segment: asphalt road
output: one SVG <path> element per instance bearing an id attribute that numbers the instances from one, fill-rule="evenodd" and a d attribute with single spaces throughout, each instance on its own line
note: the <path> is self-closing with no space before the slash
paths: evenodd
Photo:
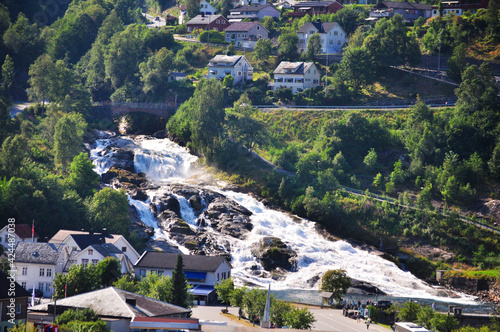
<path id="1" fill-rule="evenodd" d="M 315 317 L 317 321 L 314 324 L 312 330 L 318 331 L 351 332 L 356 332 L 367 331 L 366 325 L 362 321 L 358 323 L 356 320 L 345 317 L 342 314 L 342 310 L 312 308 L 308 308 Z M 237 322 L 221 314 L 221 309 L 226 308 L 223 306 L 199 306 L 192 308 L 193 313 L 192 318 L 208 321 L 213 321 L 226 322 L 227 326 L 236 328 L 244 326 Z M 388 332 L 392 331 L 384 327 L 375 324 L 371 324 L 368 331 Z M 229 313 L 238 316 L 238 308 L 233 307 L 229 307 Z"/>

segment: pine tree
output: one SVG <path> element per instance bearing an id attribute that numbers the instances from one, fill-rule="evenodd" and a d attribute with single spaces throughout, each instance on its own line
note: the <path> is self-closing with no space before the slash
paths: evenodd
<path id="1" fill-rule="evenodd" d="M 177 262 L 175 267 L 172 273 L 172 287 L 170 297 L 170 303 L 176 305 L 186 308 L 188 308 L 190 304 L 190 297 L 188 291 L 188 286 L 187 282 L 186 277 L 183 271 L 183 260 L 182 255 L 179 254 L 177 257 Z"/>

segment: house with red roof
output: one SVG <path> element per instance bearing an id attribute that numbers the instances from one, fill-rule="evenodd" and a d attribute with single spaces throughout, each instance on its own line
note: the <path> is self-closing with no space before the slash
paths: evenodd
<path id="1" fill-rule="evenodd" d="M 8 224 L 0 230 L 0 244 L 6 248 L 10 247 L 15 248 L 18 242 L 38 242 L 39 236 L 34 230 L 33 225 L 23 224 Z"/>

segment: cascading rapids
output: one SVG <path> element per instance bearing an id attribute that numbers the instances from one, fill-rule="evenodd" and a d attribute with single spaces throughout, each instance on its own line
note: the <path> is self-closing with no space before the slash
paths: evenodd
<path id="1" fill-rule="evenodd" d="M 284 213 L 270 209 L 249 195 L 222 190 L 218 188 L 209 188 L 233 199 L 252 212 L 251 221 L 254 227 L 246 239 L 238 239 L 219 233 L 207 226 L 207 231 L 216 241 L 230 243 L 233 270 L 232 275 L 238 281 L 261 285 L 272 283 L 272 289 L 318 289 L 313 282 L 327 270 L 340 268 L 345 269 L 350 277 L 373 284 L 388 294 L 397 297 L 423 298 L 461 302 L 472 302 L 472 298 L 450 299 L 441 297 L 438 291 L 407 272 L 402 271 L 394 264 L 364 250 L 359 249 L 344 241 L 329 241 L 316 232 L 314 222 L 294 217 Z M 190 174 L 190 164 L 198 159 L 185 149 L 166 139 L 153 139 L 137 138 L 131 146 L 135 153 L 135 167 L 137 172 L 143 172 L 159 186 L 163 182 L 175 182 L 182 183 Z M 270 278 L 263 278 L 260 273 L 255 273 L 255 266 L 261 267 L 251 253 L 251 245 L 265 236 L 276 236 L 298 253 L 297 271 L 288 273 L 282 280 L 274 280 Z M 147 204 L 131 200 L 131 204 L 142 211 L 141 217 L 144 223 L 155 228 L 157 236 L 165 236 L 159 229 L 152 213 L 145 212 Z M 191 227 L 196 228 L 196 215 L 185 198 L 178 196 L 181 207 L 181 215 Z M 148 194 L 151 200 L 156 194 L 164 193 L 161 188 L 156 191 L 151 189 Z"/>

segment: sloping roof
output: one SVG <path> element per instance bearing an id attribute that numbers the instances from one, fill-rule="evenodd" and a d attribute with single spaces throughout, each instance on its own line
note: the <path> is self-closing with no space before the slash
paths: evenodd
<path id="1" fill-rule="evenodd" d="M 65 230 L 60 230 L 47 242 L 52 243 L 62 243 L 68 236 L 73 235 L 90 235 L 88 231 Z M 106 243 L 112 243 L 114 244 L 121 236 L 122 235 L 116 234 L 109 234 L 104 237 Z M 103 234 L 101 233 L 95 233 L 91 236 L 94 236 L 97 240 L 97 242 L 94 242 L 88 243 L 86 247 L 91 244 L 98 244 L 99 242 L 99 238 L 103 238 Z"/>
<path id="2" fill-rule="evenodd" d="M 315 27 L 317 29 L 318 33 L 326 33 L 336 26 L 341 26 L 336 22 L 307 22 L 302 28 L 298 30 L 298 33 L 307 33 L 311 26 L 311 25 Z"/>
<path id="3" fill-rule="evenodd" d="M 245 5 L 236 7 L 230 10 L 230 12 L 234 12 L 234 11 L 238 12 L 243 11 L 259 11 L 267 7 L 271 7 L 277 10 L 273 5 L 269 4 L 264 4 L 262 5 Z"/>
<path id="4" fill-rule="evenodd" d="M 431 6 L 426 4 L 415 3 L 405 2 L 401 2 L 383 1 L 372 8 L 380 8 L 384 7 L 396 9 L 408 9 L 427 10 L 431 10 Z"/>
<path id="5" fill-rule="evenodd" d="M 255 27 L 255 26 L 260 25 L 264 30 L 265 28 L 258 22 L 238 22 L 232 24 L 226 28 L 225 27 L 224 32 L 239 31 L 248 31 Z"/>
<path id="6" fill-rule="evenodd" d="M 294 62 L 282 61 L 274 71 L 273 74 L 303 74 L 314 64 L 311 62 Z M 292 70 L 294 71 L 292 72 L 286 72 L 285 69 Z"/>
<path id="7" fill-rule="evenodd" d="M 57 306 L 80 308 L 89 308 L 94 310 L 98 316 L 105 317 L 127 318 L 140 317 L 163 317 L 190 313 L 191 310 L 137 294 L 112 287 L 106 288 L 57 300 Z M 49 306 L 54 304 L 52 302 L 30 307 L 30 311 L 41 312 L 48 312 Z M 129 302 L 135 300 L 135 305 Z"/>
<path id="8" fill-rule="evenodd" d="M 183 271 L 214 272 L 227 258 L 220 256 L 186 255 L 182 255 L 183 261 Z M 178 254 L 159 252 L 153 252 L 149 251 L 144 253 L 135 265 L 135 268 L 147 268 L 174 269 L 177 261 Z"/>
<path id="9" fill-rule="evenodd" d="M 187 74 L 179 72 L 172 72 L 171 75 L 173 75 L 175 77 L 187 77 Z"/>
<path id="10" fill-rule="evenodd" d="M 62 253 L 61 249 L 65 246 L 63 244 L 43 243 L 19 242 L 16 247 L 15 256 L 15 262 L 20 263 L 52 264 L 57 264 L 59 257 Z"/>
<path id="11" fill-rule="evenodd" d="M 297 3 L 292 6 L 295 7 L 300 8 L 303 7 L 327 7 L 336 2 L 337 1 L 298 1 Z"/>
<path id="12" fill-rule="evenodd" d="M 64 272 L 68 272 L 71 267 L 77 262 L 79 255 L 85 251 L 89 247 L 93 249 L 103 257 L 111 257 L 115 258 L 119 260 L 121 264 L 127 264 L 126 268 L 129 272 L 133 270 L 133 264 L 123 252 L 114 245 L 109 243 L 109 244 L 106 243 L 101 245 L 99 244 L 93 244 L 82 250 L 76 250 L 72 251 L 68 260 L 64 268 Z"/>
<path id="13" fill-rule="evenodd" d="M 227 21 L 222 15 L 218 14 L 214 15 L 209 15 L 201 16 L 203 15 L 198 15 L 186 23 L 187 25 L 194 24 L 207 24 L 207 25 L 213 22 L 222 17 L 223 19 Z"/>
<path id="14" fill-rule="evenodd" d="M 16 234 L 21 238 L 31 238 L 32 236 L 32 225 L 24 224 L 16 224 L 15 231 Z M 34 235 L 34 237 L 37 238 L 39 237 L 35 230 Z"/>
<path id="15" fill-rule="evenodd" d="M 220 55 L 216 55 L 215 57 L 210 60 L 210 63 L 214 62 L 219 63 L 226 63 L 234 65 L 244 56 L 234 56 Z"/>
<path id="16" fill-rule="evenodd" d="M 9 275 L 2 271 L 0 271 L 0 299 L 5 299 L 15 297 L 15 298 L 24 297 L 28 297 L 32 295 L 16 282 L 15 281 L 14 295 L 13 297 L 12 294 L 9 294 L 11 290 L 11 279 L 8 279 Z"/>

